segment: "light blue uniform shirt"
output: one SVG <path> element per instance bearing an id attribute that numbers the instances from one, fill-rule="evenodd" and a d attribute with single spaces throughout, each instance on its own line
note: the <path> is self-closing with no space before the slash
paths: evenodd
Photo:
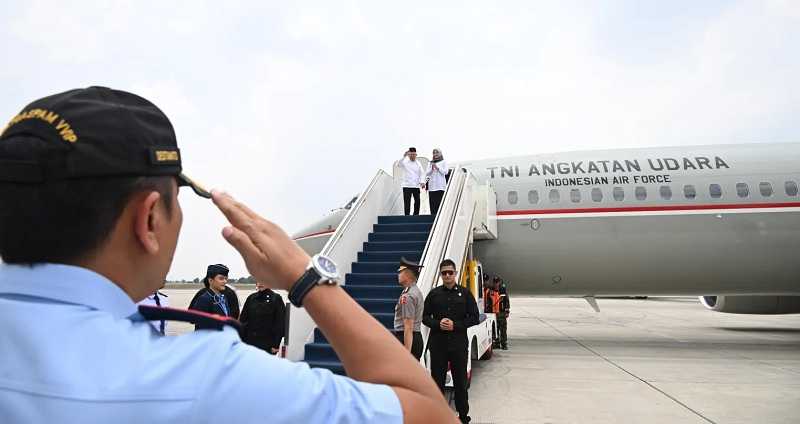
<path id="1" fill-rule="evenodd" d="M 162 337 L 148 323 L 130 317 L 138 317 L 136 305 L 120 288 L 107 279 L 89 270 L 71 266 L 47 264 L 34 267 L 0 265 L 0 422 L 7 423 L 237 423 L 402 423 L 402 411 L 395 392 L 388 386 L 363 383 L 276 357 L 243 343 L 234 329 L 198 331 L 175 337 Z"/>

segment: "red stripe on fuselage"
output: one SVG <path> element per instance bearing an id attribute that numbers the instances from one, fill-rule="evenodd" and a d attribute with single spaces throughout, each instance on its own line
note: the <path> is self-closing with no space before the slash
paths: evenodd
<path id="1" fill-rule="evenodd" d="M 626 212 L 680 211 L 709 210 L 734 209 L 737 210 L 746 209 L 787 208 L 800 207 L 800 202 L 786 202 L 782 203 L 760 203 L 738 204 L 719 204 L 685 205 L 645 206 L 617 207 L 592 208 L 550 209 L 512 210 L 497 211 L 497 215 L 505 216 L 512 215 L 560 214 L 579 213 L 603 213 Z"/>

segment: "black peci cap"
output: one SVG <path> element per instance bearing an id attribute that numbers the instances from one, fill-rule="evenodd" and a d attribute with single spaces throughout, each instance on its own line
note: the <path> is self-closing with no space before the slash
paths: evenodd
<path id="1" fill-rule="evenodd" d="M 175 176 L 180 186 L 189 186 L 200 196 L 210 198 L 209 192 L 182 173 L 181 158 L 174 130 L 167 116 L 151 102 L 132 93 L 101 87 L 90 87 L 83 89 L 77 89 L 35 100 L 12 119 L 0 134 L 0 182 L 36 184 L 52 181 L 86 178 L 154 176 Z"/>
<path id="2" fill-rule="evenodd" d="M 410 152 L 416 153 L 417 151 L 415 147 L 411 147 L 407 150 Z"/>

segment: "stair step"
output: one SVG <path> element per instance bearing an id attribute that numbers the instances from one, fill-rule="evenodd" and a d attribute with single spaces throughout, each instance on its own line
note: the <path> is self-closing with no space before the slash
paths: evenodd
<path id="1" fill-rule="evenodd" d="M 394 314 L 395 310 L 395 307 L 397 303 L 397 299 L 382 299 L 360 298 L 355 298 L 358 304 L 362 306 L 365 310 L 371 314 L 376 313 L 389 313 Z"/>
<path id="2" fill-rule="evenodd" d="M 364 242 L 363 249 L 364 252 L 376 252 L 399 251 L 418 251 L 421 253 L 425 247 L 426 240 L 416 241 L 374 242 L 370 241 Z"/>
<path id="3" fill-rule="evenodd" d="M 343 287 L 348 294 L 355 299 L 362 298 L 371 298 L 394 299 L 398 299 L 402 291 L 402 287 L 396 283 L 392 285 L 384 284 L 365 285 L 363 284 L 346 284 Z"/>
<path id="4" fill-rule="evenodd" d="M 324 343 L 309 343 L 305 345 L 305 355 L 304 359 L 306 362 L 313 361 L 339 361 L 338 357 L 331 345 L 326 342 Z"/>
<path id="5" fill-rule="evenodd" d="M 314 331 L 314 337 L 313 342 L 316 343 L 328 343 L 327 339 L 318 327 Z"/>
<path id="6" fill-rule="evenodd" d="M 424 232 L 428 233 L 431 231 L 433 223 L 412 223 L 390 224 L 375 224 L 373 227 L 373 232 L 379 233 L 380 232 Z"/>
<path id="7" fill-rule="evenodd" d="M 399 266 L 400 257 L 404 257 L 411 261 L 419 262 L 421 258 L 421 252 L 415 251 L 393 251 L 388 252 L 358 252 L 358 263 L 375 262 L 392 262 Z"/>
<path id="8" fill-rule="evenodd" d="M 371 315 L 375 318 L 389 330 L 393 330 L 394 326 L 394 312 L 389 313 L 372 313 Z"/>
<path id="9" fill-rule="evenodd" d="M 372 285 L 397 285 L 398 281 L 397 272 L 391 272 L 389 273 L 348 273 L 345 277 L 345 285 L 353 284 Z"/>
<path id="10" fill-rule="evenodd" d="M 399 260 L 394 262 L 359 262 L 353 263 L 352 268 L 352 273 L 396 273 L 399 266 Z"/>
<path id="11" fill-rule="evenodd" d="M 342 375 L 346 375 L 343 365 L 338 361 L 306 361 L 310 367 L 315 368 L 323 368 L 327 369 L 336 374 Z"/>
<path id="12" fill-rule="evenodd" d="M 434 220 L 434 216 L 430 215 L 402 216 L 404 215 L 394 215 L 390 216 L 378 216 L 378 224 L 389 224 L 412 223 L 432 223 Z"/>
<path id="13" fill-rule="evenodd" d="M 370 233 L 368 237 L 368 242 L 388 242 L 411 241 L 417 241 L 426 242 L 430 232 L 380 232 L 378 233 Z"/>

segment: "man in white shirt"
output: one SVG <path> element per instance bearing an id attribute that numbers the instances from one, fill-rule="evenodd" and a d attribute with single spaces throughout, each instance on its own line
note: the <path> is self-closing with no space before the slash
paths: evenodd
<path id="1" fill-rule="evenodd" d="M 404 158 L 397 162 L 404 171 L 402 187 L 403 188 L 404 210 L 405 216 L 410 215 L 410 209 L 411 199 L 413 196 L 414 202 L 414 215 L 419 215 L 420 203 L 420 189 L 424 187 L 426 173 L 424 168 L 420 162 L 416 160 L 417 154 L 415 147 L 411 147 L 404 154 Z"/>

